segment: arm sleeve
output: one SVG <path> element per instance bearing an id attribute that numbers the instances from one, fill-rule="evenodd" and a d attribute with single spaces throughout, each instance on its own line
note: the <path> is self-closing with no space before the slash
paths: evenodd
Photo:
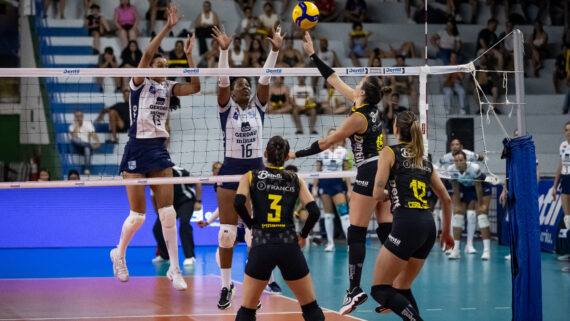
<path id="1" fill-rule="evenodd" d="M 220 50 L 218 66 L 218 68 L 229 68 L 228 51 L 228 49 L 224 50 Z M 225 76 L 221 76 L 219 77 L 218 86 L 221 87 L 225 88 L 230 86 L 230 77 L 226 75 Z"/>
<path id="2" fill-rule="evenodd" d="M 218 219 L 219 215 L 219 208 L 215 208 L 217 209 L 215 210 L 207 221 L 208 224 L 211 224 Z"/>
<path id="3" fill-rule="evenodd" d="M 304 225 L 300 234 L 301 237 L 306 238 L 313 228 L 316 223 L 318 222 L 320 215 L 320 211 L 318 207 L 315 202 L 316 201 L 312 201 L 305 206 L 308 212 L 308 217 Z"/>
<path id="4" fill-rule="evenodd" d="M 234 208 L 246 226 L 247 226 L 250 230 L 253 224 L 253 220 L 248 211 L 245 205 L 246 201 L 246 196 L 242 194 L 236 194 L 234 201 Z"/>
<path id="5" fill-rule="evenodd" d="M 295 153 L 296 157 L 304 157 L 313 155 L 317 154 L 321 152 L 318 141 L 315 141 L 314 143 L 304 149 L 300 150 Z"/>

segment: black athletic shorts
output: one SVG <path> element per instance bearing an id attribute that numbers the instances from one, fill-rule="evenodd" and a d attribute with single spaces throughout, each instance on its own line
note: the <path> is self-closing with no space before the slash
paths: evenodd
<path id="1" fill-rule="evenodd" d="M 245 269 L 245 273 L 251 277 L 260 280 L 269 280 L 271 273 L 276 266 L 279 267 L 283 277 L 286 281 L 294 281 L 302 278 L 309 274 L 309 270 L 304 256 L 300 248 L 297 244 L 266 244 L 252 247 L 249 253 Z"/>
<path id="2" fill-rule="evenodd" d="M 378 163 L 378 160 L 371 160 L 370 162 L 362 164 L 358 167 L 357 172 L 356 178 L 354 182 L 353 188 L 353 192 L 366 196 L 373 196 L 374 183 L 376 175 Z"/>
<path id="3" fill-rule="evenodd" d="M 436 230 L 435 223 L 433 219 L 431 211 L 427 210 L 412 209 L 400 207 L 394 212 L 393 217 L 392 229 L 384 246 L 389 251 L 401 259 L 406 261 L 410 258 L 423 259 L 427 258 L 434 244 L 436 237 Z"/>

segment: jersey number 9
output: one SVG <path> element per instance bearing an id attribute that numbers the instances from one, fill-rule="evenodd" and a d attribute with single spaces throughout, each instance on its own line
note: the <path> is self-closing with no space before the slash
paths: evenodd
<path id="1" fill-rule="evenodd" d="M 270 204 L 270 209 L 274 211 L 274 213 L 269 212 L 267 217 L 267 221 L 269 222 L 276 223 L 280 222 L 281 214 L 281 205 L 279 205 L 280 200 L 281 201 L 282 197 L 281 195 L 269 194 L 268 199 L 272 201 L 271 206 Z"/>

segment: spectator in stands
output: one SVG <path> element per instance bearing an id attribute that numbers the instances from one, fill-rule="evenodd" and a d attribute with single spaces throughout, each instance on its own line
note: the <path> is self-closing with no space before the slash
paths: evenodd
<path id="1" fill-rule="evenodd" d="M 121 58 L 122 62 L 119 68 L 136 68 L 142 58 L 142 53 L 138 46 L 138 43 L 134 40 L 130 40 L 127 47 L 123 50 L 121 54 Z M 124 89 L 128 88 L 128 77 L 123 77 L 123 81 L 122 88 Z"/>
<path id="2" fill-rule="evenodd" d="M 99 55 L 98 64 L 98 68 L 117 68 L 118 66 L 117 60 L 114 54 L 114 51 L 112 47 L 106 47 L 103 54 Z M 121 77 L 114 77 L 115 87 L 115 92 L 121 92 Z M 102 91 L 104 92 L 104 77 L 97 77 L 97 81 L 100 86 Z"/>
<path id="3" fill-rule="evenodd" d="M 492 103 L 498 102 L 499 92 L 499 87 L 501 80 L 498 73 L 494 72 L 476 72 L 476 80 L 479 84 L 484 94 L 488 97 L 488 95 L 492 95 Z M 492 56 L 484 55 L 479 59 L 479 70 L 496 70 Z M 478 90 L 475 86 L 473 94 L 475 101 L 476 99 L 477 106 L 481 106 L 479 101 L 477 99 L 478 96 L 476 92 Z M 482 107 L 482 111 L 485 112 L 489 105 L 484 105 L 477 110 L 480 112 Z M 494 108 L 497 114 L 501 114 L 501 112 L 497 105 L 495 105 Z"/>
<path id="4" fill-rule="evenodd" d="M 459 54 L 461 49 L 462 45 L 458 30 L 456 24 L 454 20 L 450 19 L 447 23 L 445 29 L 438 32 L 431 37 L 431 42 L 433 46 L 437 49 L 437 57 L 442 61 L 443 65 L 448 65 L 450 61 L 450 56 L 452 52 Z"/>
<path id="5" fill-rule="evenodd" d="M 530 40 L 532 63 L 534 70 L 534 76 L 539 78 L 539 70 L 544 68 L 544 60 L 548 55 L 548 36 L 547 32 L 543 28 L 542 24 L 539 20 L 534 23 L 534 28 L 533 33 Z"/>
<path id="6" fill-rule="evenodd" d="M 320 111 L 323 114 L 331 114 L 338 115 L 347 113 L 350 107 L 347 105 L 346 100 L 341 94 L 336 91 L 334 87 L 327 82 L 325 82 L 325 87 L 320 89 L 317 97 Z"/>
<path id="7" fill-rule="evenodd" d="M 78 171 L 74 169 L 72 169 L 68 172 L 67 177 L 67 179 L 71 181 L 72 180 L 80 180 L 80 175 Z"/>
<path id="8" fill-rule="evenodd" d="M 83 154 L 85 158 L 83 166 L 85 176 L 90 174 L 92 155 L 92 151 L 100 147 L 99 139 L 96 133 L 93 124 L 89 121 L 84 121 L 84 115 L 82 111 L 76 111 L 74 115 L 74 123 L 69 126 L 69 130 L 71 137 L 72 144 L 78 154 Z"/>
<path id="9" fill-rule="evenodd" d="M 496 19 L 492 18 L 488 20 L 486 28 L 481 30 L 478 35 L 477 40 L 476 56 L 479 56 L 485 52 L 489 54 L 494 56 L 497 61 L 497 66 L 498 70 L 503 70 L 504 63 L 503 61 L 503 57 L 498 47 L 492 47 L 497 43 L 498 39 L 496 33 L 498 22 Z"/>
<path id="10" fill-rule="evenodd" d="M 450 113 L 452 108 L 451 102 L 454 92 L 458 97 L 460 110 L 459 111 L 460 114 L 466 114 L 465 103 L 466 92 L 463 86 L 463 82 L 464 74 L 460 72 L 445 74 L 445 79 L 443 85 L 444 101 L 444 105 L 448 113 Z M 450 65 L 458 65 L 458 55 L 452 52 L 450 58 Z"/>
<path id="11" fill-rule="evenodd" d="M 231 68 L 237 68 L 244 67 L 246 52 L 246 51 L 241 48 L 242 44 L 242 40 L 240 37 L 236 37 L 233 42 L 233 49 L 229 51 L 229 64 Z"/>
<path id="12" fill-rule="evenodd" d="M 175 42 L 175 46 L 174 48 L 169 54 L 168 64 L 169 68 L 186 68 L 188 67 L 188 63 L 186 55 L 184 51 L 184 43 L 182 40 L 178 40 Z"/>
<path id="13" fill-rule="evenodd" d="M 242 36 L 250 35 L 248 36 L 252 37 L 257 34 L 261 27 L 261 24 L 258 17 L 253 15 L 253 11 L 252 7 L 247 6 L 243 9 L 244 17 L 241 22 L 241 31 Z M 246 37 L 246 46 L 249 46 L 250 42 Z"/>
<path id="14" fill-rule="evenodd" d="M 109 120 L 109 129 L 112 135 L 112 139 L 105 142 L 108 143 L 118 144 L 119 140 L 118 139 L 117 133 L 126 133 L 130 127 L 130 120 L 129 97 L 129 90 L 123 90 L 123 97 L 124 101 L 115 104 L 109 107 L 102 109 L 96 118 L 95 122 L 102 122 L 104 118 L 105 114 L 108 114 Z"/>
<path id="15" fill-rule="evenodd" d="M 300 68 L 304 66 L 303 56 L 302 56 L 301 52 L 293 47 L 294 43 L 293 38 L 287 38 L 285 45 L 285 49 L 280 51 L 278 59 L 277 64 L 283 67 Z"/>
<path id="16" fill-rule="evenodd" d="M 198 41 L 199 47 L 199 54 L 202 55 L 208 51 L 207 43 L 206 39 L 211 37 L 212 31 L 212 27 L 220 25 L 218 16 L 216 12 L 212 11 L 210 1 L 207 0 L 203 2 L 203 12 L 197 15 L 194 25 L 195 27 L 196 37 Z"/>
<path id="17" fill-rule="evenodd" d="M 566 62 L 570 60 L 570 48 L 565 44 L 563 43 L 561 53 L 556 57 L 555 64 L 555 68 L 553 74 L 553 82 L 556 95 L 561 93 L 560 87 L 560 83 L 559 85 L 560 80 L 565 80 L 568 73 L 570 67 Z"/>
<path id="18" fill-rule="evenodd" d="M 235 0 L 235 2 L 239 5 L 241 10 L 244 11 L 245 11 L 245 8 L 248 7 L 252 8 L 254 6 L 255 2 L 255 0 Z"/>
<path id="19" fill-rule="evenodd" d="M 514 24 L 509 19 L 506 23 L 506 28 L 504 32 L 500 34 L 499 39 L 505 38 L 500 44 L 499 50 L 503 56 L 505 67 L 509 70 L 514 70 L 514 61 L 513 57 L 514 47 L 514 39 L 513 35 L 509 36 L 510 37 L 504 38 L 508 35 L 514 30 Z"/>
<path id="20" fill-rule="evenodd" d="M 319 10 L 319 21 L 324 22 L 329 22 L 336 21 L 339 15 L 339 13 L 336 7 L 336 4 L 334 0 L 314 0 L 313 2 L 317 7 Z"/>
<path id="21" fill-rule="evenodd" d="M 314 91 L 312 87 L 306 84 L 306 76 L 298 76 L 298 83 L 294 85 L 292 90 L 293 112 L 293 119 L 297 128 L 296 134 L 303 134 L 303 130 L 301 121 L 300 114 L 305 113 L 309 116 L 309 125 L 310 133 L 314 135 L 318 134 L 315 129 L 315 125 L 317 116 L 316 103 L 314 99 Z"/>
<path id="22" fill-rule="evenodd" d="M 419 99 L 419 95 L 417 87 L 414 85 L 413 76 L 390 76 L 390 86 L 393 93 L 405 94 L 410 96 L 410 107 L 411 111 L 417 114 L 419 113 L 418 107 Z M 407 66 L 405 62 L 405 57 L 400 55 L 396 57 L 396 65 L 393 67 L 403 67 Z"/>
<path id="23" fill-rule="evenodd" d="M 283 81 L 283 77 L 278 76 L 272 78 L 272 83 L 269 88 L 269 100 L 270 104 L 267 109 L 267 113 L 274 114 L 286 114 L 291 113 L 292 109 L 293 109 L 291 96 L 290 95 L 291 91 L 289 87 Z"/>
<path id="24" fill-rule="evenodd" d="M 349 46 L 350 50 L 349 57 L 351 58 L 352 62 L 355 67 L 359 67 L 361 65 L 358 59 L 363 57 L 368 56 L 366 49 L 368 42 L 368 38 L 372 33 L 369 31 L 363 31 L 363 25 L 359 22 L 355 22 L 353 25 L 352 30 L 349 34 Z"/>
<path id="25" fill-rule="evenodd" d="M 371 55 L 370 59 L 369 57 L 368 67 L 382 67 L 382 63 L 381 58 L 375 55 Z"/>
<path id="26" fill-rule="evenodd" d="M 383 107 L 384 127 L 389 134 L 393 134 L 393 124 L 397 114 L 404 111 L 409 109 L 400 105 L 400 95 L 395 92 L 390 95 L 390 101 L 386 100 Z"/>
<path id="27" fill-rule="evenodd" d="M 216 39 L 212 39 L 211 42 L 211 47 L 202 57 L 198 65 L 199 68 L 217 68 L 219 59 L 219 54 L 220 50 L 218 41 Z"/>
<path id="28" fill-rule="evenodd" d="M 160 20 L 164 21 L 167 20 L 166 13 L 167 8 L 171 1 L 169 0 L 149 0 L 149 8 L 146 14 L 146 19 L 149 20 L 149 24 L 148 35 L 154 38 L 156 20 Z"/>
<path id="29" fill-rule="evenodd" d="M 265 62 L 267 56 L 265 51 L 262 46 L 261 41 L 257 38 L 253 38 L 250 45 L 249 49 L 245 56 L 245 67 L 262 68 Z"/>
<path id="30" fill-rule="evenodd" d="M 367 10 L 367 5 L 365 0 L 347 0 L 343 13 L 345 22 L 362 23 L 368 21 Z"/>
<path id="31" fill-rule="evenodd" d="M 51 175 L 49 171 L 47 169 L 43 168 L 40 171 L 38 180 L 36 181 L 50 181 L 51 179 Z"/>
<path id="32" fill-rule="evenodd" d="M 568 113 L 570 109 L 570 72 L 567 72 L 565 82 L 567 87 L 564 101 L 562 114 L 568 114 Z"/>
<path id="33" fill-rule="evenodd" d="M 90 14 L 86 16 L 84 24 L 88 29 L 88 34 L 93 37 L 93 54 L 99 55 L 100 45 L 100 37 L 108 32 L 110 32 L 110 28 L 105 18 L 100 15 L 100 7 L 96 4 L 92 4 L 90 7 Z"/>
<path id="34" fill-rule="evenodd" d="M 329 66 L 333 68 L 341 66 L 340 62 L 335 51 L 328 48 L 329 44 L 327 38 L 320 38 L 319 45 L 319 50 L 316 55 L 324 62 Z M 313 88 L 316 88 L 318 81 L 321 77 L 316 76 L 312 78 L 312 84 Z"/>
<path id="35" fill-rule="evenodd" d="M 120 5 L 114 9 L 114 19 L 116 27 L 118 28 L 117 33 L 122 47 L 126 47 L 128 42 L 136 40 L 137 35 L 138 19 L 137 11 L 135 6 L 130 4 L 130 0 L 120 0 Z"/>
<path id="36" fill-rule="evenodd" d="M 59 11 L 60 19 L 65 19 L 64 13 L 65 9 L 66 0 L 44 0 L 43 14 L 43 18 L 47 18 L 47 12 L 50 6 L 53 2 L 57 3 L 58 11 Z"/>
<path id="37" fill-rule="evenodd" d="M 478 13 L 478 0 L 446 0 L 447 10 L 450 17 L 457 21 L 462 22 L 466 22 L 472 24 L 476 24 L 476 21 Z M 459 13 L 458 8 L 460 4 L 465 2 L 468 2 L 469 5 L 471 5 L 471 15 L 470 20 L 464 19 Z"/>
<path id="38" fill-rule="evenodd" d="M 264 13 L 259 16 L 260 26 L 261 29 L 264 30 L 267 35 L 271 34 L 272 30 L 276 24 L 279 20 L 279 19 L 278 15 L 274 12 L 274 8 L 272 2 L 266 2 L 263 7 Z"/>

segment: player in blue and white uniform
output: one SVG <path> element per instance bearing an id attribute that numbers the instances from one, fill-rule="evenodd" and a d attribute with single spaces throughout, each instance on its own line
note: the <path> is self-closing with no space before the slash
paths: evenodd
<path id="1" fill-rule="evenodd" d="M 128 132 L 129 140 L 125 147 L 123 158 L 121 162 L 120 169 L 124 179 L 134 179 L 158 177 L 173 177 L 172 168 L 173 164 L 166 148 L 166 141 L 169 136 L 165 125 L 170 111 L 170 101 L 173 96 L 185 96 L 200 92 L 199 78 L 193 77 L 190 83 L 178 83 L 168 80 L 164 77 L 137 77 L 130 79 L 130 110 L 131 126 Z M 178 252 L 176 218 L 176 212 L 173 206 L 174 189 L 172 184 L 168 185 L 150 185 L 155 197 L 162 226 L 163 235 L 167 245 L 168 252 L 171 262 L 167 275 L 177 290 L 185 290 L 187 286 L 181 274 L 178 262 Z M 110 254 L 113 265 L 114 275 L 122 282 L 128 281 L 129 275 L 125 260 L 126 247 L 135 233 L 144 222 L 146 209 L 145 198 L 145 186 L 139 185 L 126 186 L 130 209 L 130 213 L 123 225 L 119 244 Z M 153 56 L 162 40 L 180 20 L 177 8 L 170 5 L 167 10 L 167 22 L 163 28 L 151 42 L 145 52 L 138 66 L 140 68 L 167 68 L 168 64 L 165 58 Z M 184 49 L 190 68 L 194 67 L 191 53 L 195 38 L 188 37 Z"/>
<path id="2" fill-rule="evenodd" d="M 558 185 L 560 182 L 562 206 L 564 214 L 564 223 L 566 228 L 570 230 L 570 121 L 565 123 L 564 131 L 566 140 L 561 143 L 559 151 L 560 155 L 560 159 L 553 185 L 552 192 L 553 201 L 556 200 Z"/>
<path id="3" fill-rule="evenodd" d="M 484 261 L 490 259 L 490 225 L 488 215 L 489 204 L 492 192 L 490 183 L 484 182 L 485 175 L 477 164 L 467 162 L 465 153 L 463 151 L 455 152 L 454 158 L 455 164 L 450 166 L 448 170 L 453 187 L 454 192 L 452 197 L 453 203 L 453 210 L 452 223 L 455 245 L 448 259 L 456 259 L 460 258 L 460 239 L 464 224 L 465 213 L 467 213 L 468 221 L 472 217 L 477 220 L 482 236 L 484 247 L 483 253 L 481 257 Z M 468 223 L 466 253 L 477 253 L 473 246 L 473 239 L 476 225 L 473 223 L 471 229 Z"/>
<path id="4" fill-rule="evenodd" d="M 242 77 L 235 78 L 230 82 L 229 76 L 220 76 L 218 88 L 218 108 L 224 142 L 224 160 L 219 175 L 232 175 L 243 174 L 251 170 L 263 168 L 263 161 L 262 132 L 265 113 L 269 99 L 269 86 L 270 76 L 263 76 L 259 78 L 256 95 L 251 98 L 251 85 L 248 78 Z M 217 197 L 220 217 L 219 246 L 222 286 L 218 308 L 223 310 L 230 307 L 233 294 L 233 284 L 231 280 L 231 268 L 234 245 L 237 233 L 238 215 L 233 206 L 238 183 L 223 183 L 217 187 Z M 228 37 L 222 25 L 221 29 L 213 27 L 213 36 L 220 44 L 219 68 L 229 68 L 228 57 L 228 48 L 233 39 L 233 35 Z M 283 39 L 279 25 L 273 32 L 273 38 L 266 38 L 271 42 L 273 47 L 267 58 L 264 68 L 274 68 Z"/>
<path id="5" fill-rule="evenodd" d="M 350 178 L 343 179 L 341 178 L 333 178 L 329 179 L 315 179 L 313 186 L 313 198 L 320 194 L 324 210 L 325 227 L 328 243 L 324 250 L 328 252 L 334 250 L 334 207 L 339 216 L 345 236 L 347 235 L 348 226 L 350 225 L 348 213 L 347 194 L 345 194 L 345 189 L 349 195 L 351 190 Z M 329 149 L 325 150 L 318 154 L 317 167 L 317 171 L 328 172 L 332 172 L 348 170 L 347 149 L 335 143 Z M 328 133 L 329 136 L 334 134 L 335 130 L 331 129 Z"/>

